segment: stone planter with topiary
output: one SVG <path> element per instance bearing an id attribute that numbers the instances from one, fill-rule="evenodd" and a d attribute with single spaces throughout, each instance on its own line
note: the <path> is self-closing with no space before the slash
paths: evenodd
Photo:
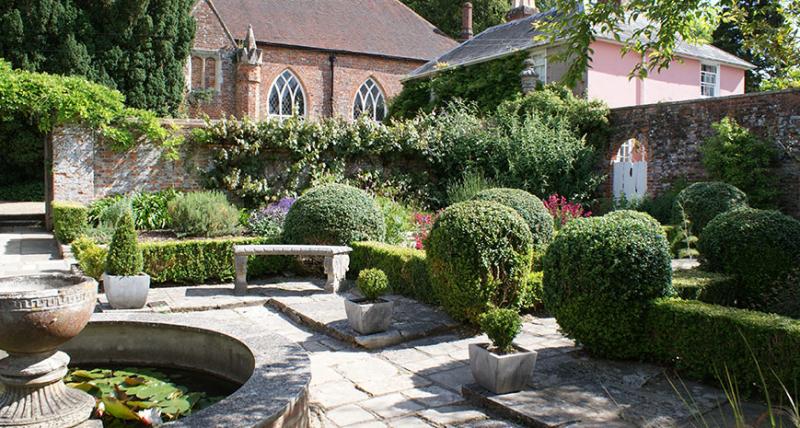
<path id="1" fill-rule="evenodd" d="M 356 280 L 357 287 L 364 297 L 356 299 L 345 299 L 345 308 L 349 324 L 354 330 L 363 335 L 371 334 L 386 331 L 391 325 L 393 309 L 393 302 L 379 298 L 388 290 L 389 285 L 387 275 L 381 269 L 363 269 Z"/>
<path id="2" fill-rule="evenodd" d="M 105 272 L 103 279 L 105 293 L 110 305 L 115 309 L 141 309 L 146 304 L 150 281 L 150 277 L 143 273 L 143 258 L 141 250 L 138 245 L 136 232 L 131 211 L 126 211 L 117 224 L 112 241 L 109 248 Z"/>
<path id="3" fill-rule="evenodd" d="M 480 328 L 487 334 L 492 343 L 474 343 L 469 345 L 469 355 L 471 372 L 478 384 L 496 394 L 503 394 L 523 390 L 531 377 L 537 358 L 537 352 L 527 350 L 513 343 L 514 339 L 521 329 L 521 321 L 518 313 L 513 309 L 499 309 L 495 308 L 488 311 L 479 317 Z"/>

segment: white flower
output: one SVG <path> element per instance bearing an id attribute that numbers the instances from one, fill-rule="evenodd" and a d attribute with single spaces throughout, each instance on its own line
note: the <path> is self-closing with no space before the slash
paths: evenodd
<path id="1" fill-rule="evenodd" d="M 157 427 L 163 424 L 163 420 L 161 418 L 161 413 L 160 409 L 156 408 L 149 408 L 137 412 L 141 422 L 147 426 Z"/>
<path id="2" fill-rule="evenodd" d="M 105 406 L 103 402 L 101 401 L 100 401 L 97 406 L 96 409 L 96 413 L 98 417 L 102 417 L 104 415 L 105 411 Z"/>

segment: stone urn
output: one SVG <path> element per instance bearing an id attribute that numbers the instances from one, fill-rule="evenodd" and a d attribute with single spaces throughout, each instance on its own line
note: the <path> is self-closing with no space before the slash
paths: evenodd
<path id="1" fill-rule="evenodd" d="M 95 405 L 95 399 L 87 393 L 66 386 L 63 381 L 70 360 L 66 353 L 56 350 L 59 346 L 79 334 L 87 324 L 94 310 L 97 296 L 97 283 L 93 279 L 83 276 L 60 274 L 49 274 L 0 278 L 0 348 L 9 355 L 0 360 L 0 381 L 4 388 L 0 400 L 0 427 L 39 428 L 73 427 L 83 423 L 90 417 Z"/>
<path id="2" fill-rule="evenodd" d="M 489 343 L 469 344 L 469 357 L 471 372 L 478 384 L 496 394 L 502 394 L 520 391 L 524 389 L 531 377 L 537 358 L 537 352 L 527 350 L 515 345 L 516 352 L 502 355 L 491 352 Z"/>
<path id="3" fill-rule="evenodd" d="M 359 299 L 345 299 L 345 309 L 349 325 L 360 334 L 365 335 L 386 331 L 391 326 L 393 311 L 393 302 L 382 299 L 372 300 L 372 301 L 363 298 Z"/>

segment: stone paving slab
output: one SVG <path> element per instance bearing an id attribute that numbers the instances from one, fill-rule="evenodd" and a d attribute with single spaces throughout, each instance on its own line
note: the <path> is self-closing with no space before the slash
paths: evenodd
<path id="1" fill-rule="evenodd" d="M 70 272 L 70 263 L 66 260 L 62 260 L 58 252 L 58 246 L 52 234 L 37 226 L 0 226 L 0 276 L 23 275 L 53 272 Z"/>
<path id="2" fill-rule="evenodd" d="M 528 389 L 516 393 L 496 395 L 475 384 L 462 386 L 462 395 L 471 402 L 529 426 L 554 427 L 569 426 L 652 427 L 670 427 L 690 425 L 699 414 L 713 412 L 726 402 L 724 393 L 718 389 L 694 382 L 684 381 L 667 373 L 663 368 L 647 364 L 608 361 L 589 357 L 580 349 L 542 359 L 537 363 Z M 693 403 L 692 408 L 687 407 L 686 402 Z"/>

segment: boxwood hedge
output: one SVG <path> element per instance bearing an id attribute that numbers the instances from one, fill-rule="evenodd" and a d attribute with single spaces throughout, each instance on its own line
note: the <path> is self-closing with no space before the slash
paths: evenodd
<path id="1" fill-rule="evenodd" d="M 423 251 L 375 242 L 356 242 L 351 244 L 353 250 L 350 256 L 351 261 L 348 276 L 356 278 L 361 270 L 372 268 L 378 268 L 385 272 L 388 278 L 392 292 L 413 298 L 426 303 L 438 304 L 438 300 L 433 290 L 426 262 L 426 253 Z"/>
<path id="2" fill-rule="evenodd" d="M 88 227 L 88 208 L 78 202 L 58 201 L 54 201 L 51 206 L 52 208 L 52 215 L 54 235 L 61 243 L 68 244 L 80 236 Z"/>
<path id="3" fill-rule="evenodd" d="M 502 188 L 492 188 L 480 192 L 472 198 L 476 200 L 496 202 L 514 209 L 522 216 L 530 228 L 532 234 L 534 246 L 538 250 L 542 250 L 552 241 L 554 230 L 553 219 L 541 200 L 532 194 L 526 191 L 518 189 Z"/>
<path id="4" fill-rule="evenodd" d="M 687 187 L 678 194 L 673 205 L 673 221 L 677 224 L 682 222 L 681 207 L 691 222 L 692 232 L 698 237 L 705 227 L 713 218 L 722 213 L 733 209 L 747 206 L 747 195 L 739 189 L 729 184 L 721 182 L 697 182 Z"/>

